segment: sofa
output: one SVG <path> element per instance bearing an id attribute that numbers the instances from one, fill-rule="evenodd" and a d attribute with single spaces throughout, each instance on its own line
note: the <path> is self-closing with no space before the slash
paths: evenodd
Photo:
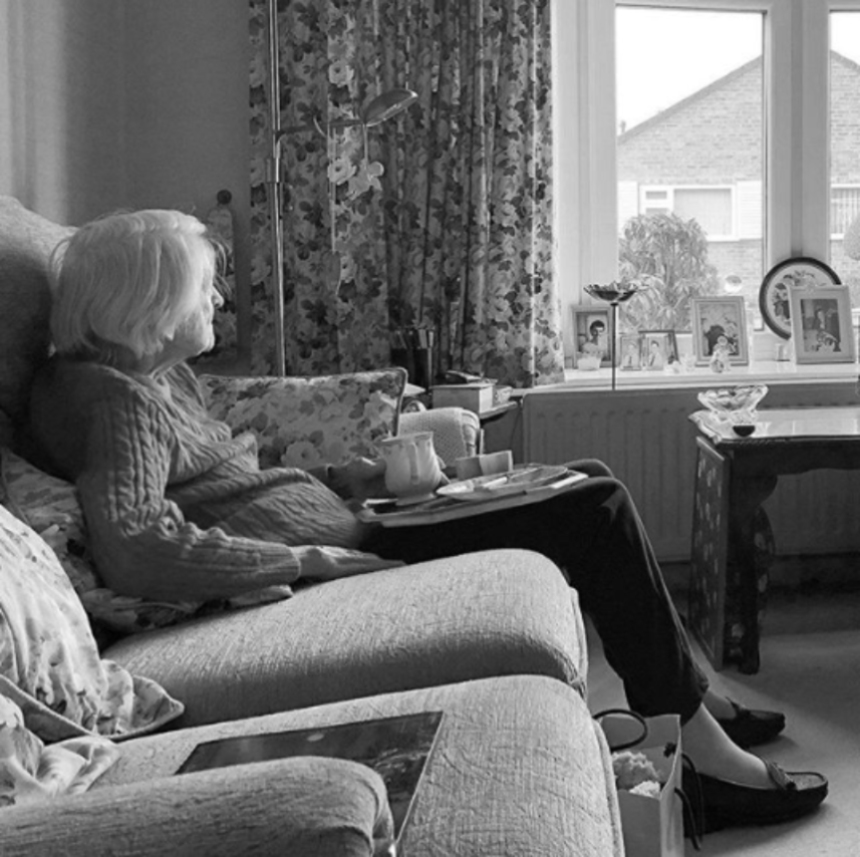
<path id="1" fill-rule="evenodd" d="M 444 712 L 437 744 L 427 766 L 398 852 L 421 857 L 520 857 L 524 855 L 607 857 L 624 853 L 610 753 L 587 708 L 587 649 L 577 597 L 556 565 L 534 552 L 491 550 L 299 588 L 292 597 L 233 604 L 153 604 L 104 589 L 87 555 L 85 526 L 72 487 L 48 473 L 29 442 L 26 421 L 28 384 L 49 349 L 47 263 L 49 252 L 70 230 L 29 211 L 9 196 L 0 199 L 0 500 L 11 545 L 44 567 L 38 582 L 4 564 L 0 584 L 0 618 L 16 615 L 18 592 L 37 585 L 34 610 L 56 610 L 44 623 L 41 644 L 49 649 L 69 625 L 76 636 L 42 664 L 65 660 L 74 677 L 82 660 L 96 700 L 91 707 L 60 704 L 54 675 L 37 692 L 0 657 L 0 692 L 20 707 L 25 728 L 45 749 L 89 736 L 110 742 L 117 758 L 85 792 L 0 806 L 0 853 L 7 854 L 369 855 L 381 852 L 392 831 L 384 783 L 371 768 L 341 759 L 298 757 L 176 776 L 177 769 L 195 746 L 212 738 L 306 728 L 426 711 Z M 469 412 L 401 414 L 404 372 L 388 369 L 320 379 L 277 379 L 204 376 L 211 411 L 237 430 L 257 433 L 263 465 L 332 462 L 369 450 L 386 434 L 430 427 L 442 458 L 473 450 L 479 428 Z M 133 702 L 104 714 L 105 687 L 120 686 Z"/>

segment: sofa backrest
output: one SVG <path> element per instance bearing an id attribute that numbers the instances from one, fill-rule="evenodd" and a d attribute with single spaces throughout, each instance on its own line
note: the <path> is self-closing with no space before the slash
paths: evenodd
<path id="1" fill-rule="evenodd" d="M 35 371 L 48 356 L 50 339 L 49 328 L 50 297 L 48 277 L 48 262 L 53 249 L 61 240 L 74 231 L 73 227 L 62 226 L 28 210 L 16 198 L 0 195 L 0 445 L 13 445 L 16 431 L 25 420 L 30 385 Z"/>

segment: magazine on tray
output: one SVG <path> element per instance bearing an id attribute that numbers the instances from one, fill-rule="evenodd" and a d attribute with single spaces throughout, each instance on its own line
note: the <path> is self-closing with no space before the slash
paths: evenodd
<path id="1" fill-rule="evenodd" d="M 558 465 L 522 465 L 506 473 L 453 481 L 438 488 L 434 497 L 412 504 L 402 504 L 393 499 L 368 500 L 358 514 L 360 520 L 379 523 L 387 527 L 413 526 L 436 523 L 539 502 L 568 490 L 587 478 L 587 474 Z"/>
<path id="2" fill-rule="evenodd" d="M 181 774 L 229 766 L 297 756 L 320 756 L 345 759 L 365 764 L 377 772 L 385 783 L 394 824 L 394 843 L 385 843 L 383 851 L 377 854 L 395 855 L 426 765 L 435 745 L 443 715 L 440 710 L 322 727 L 264 734 L 235 736 L 203 743 L 196 746 L 177 771 Z"/>

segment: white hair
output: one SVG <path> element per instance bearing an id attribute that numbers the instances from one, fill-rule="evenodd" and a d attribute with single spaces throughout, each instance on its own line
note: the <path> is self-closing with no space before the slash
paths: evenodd
<path id="1" fill-rule="evenodd" d="M 215 280 L 219 255 L 202 222 L 193 216 L 170 210 L 148 210 L 113 214 L 84 225 L 56 247 L 51 258 L 53 297 L 51 328 L 55 347 L 60 354 L 89 357 L 110 363 L 123 348 L 133 353 L 138 359 L 157 353 L 185 320 L 202 286 Z"/>

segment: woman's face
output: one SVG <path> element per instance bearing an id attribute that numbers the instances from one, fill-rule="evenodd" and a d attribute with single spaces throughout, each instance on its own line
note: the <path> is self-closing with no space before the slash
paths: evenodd
<path id="1" fill-rule="evenodd" d="M 193 357 L 212 349 L 216 343 L 213 324 L 215 310 L 223 305 L 223 299 L 211 279 L 203 283 L 184 321 L 178 327 L 173 339 L 174 349 L 183 355 L 181 359 Z"/>

